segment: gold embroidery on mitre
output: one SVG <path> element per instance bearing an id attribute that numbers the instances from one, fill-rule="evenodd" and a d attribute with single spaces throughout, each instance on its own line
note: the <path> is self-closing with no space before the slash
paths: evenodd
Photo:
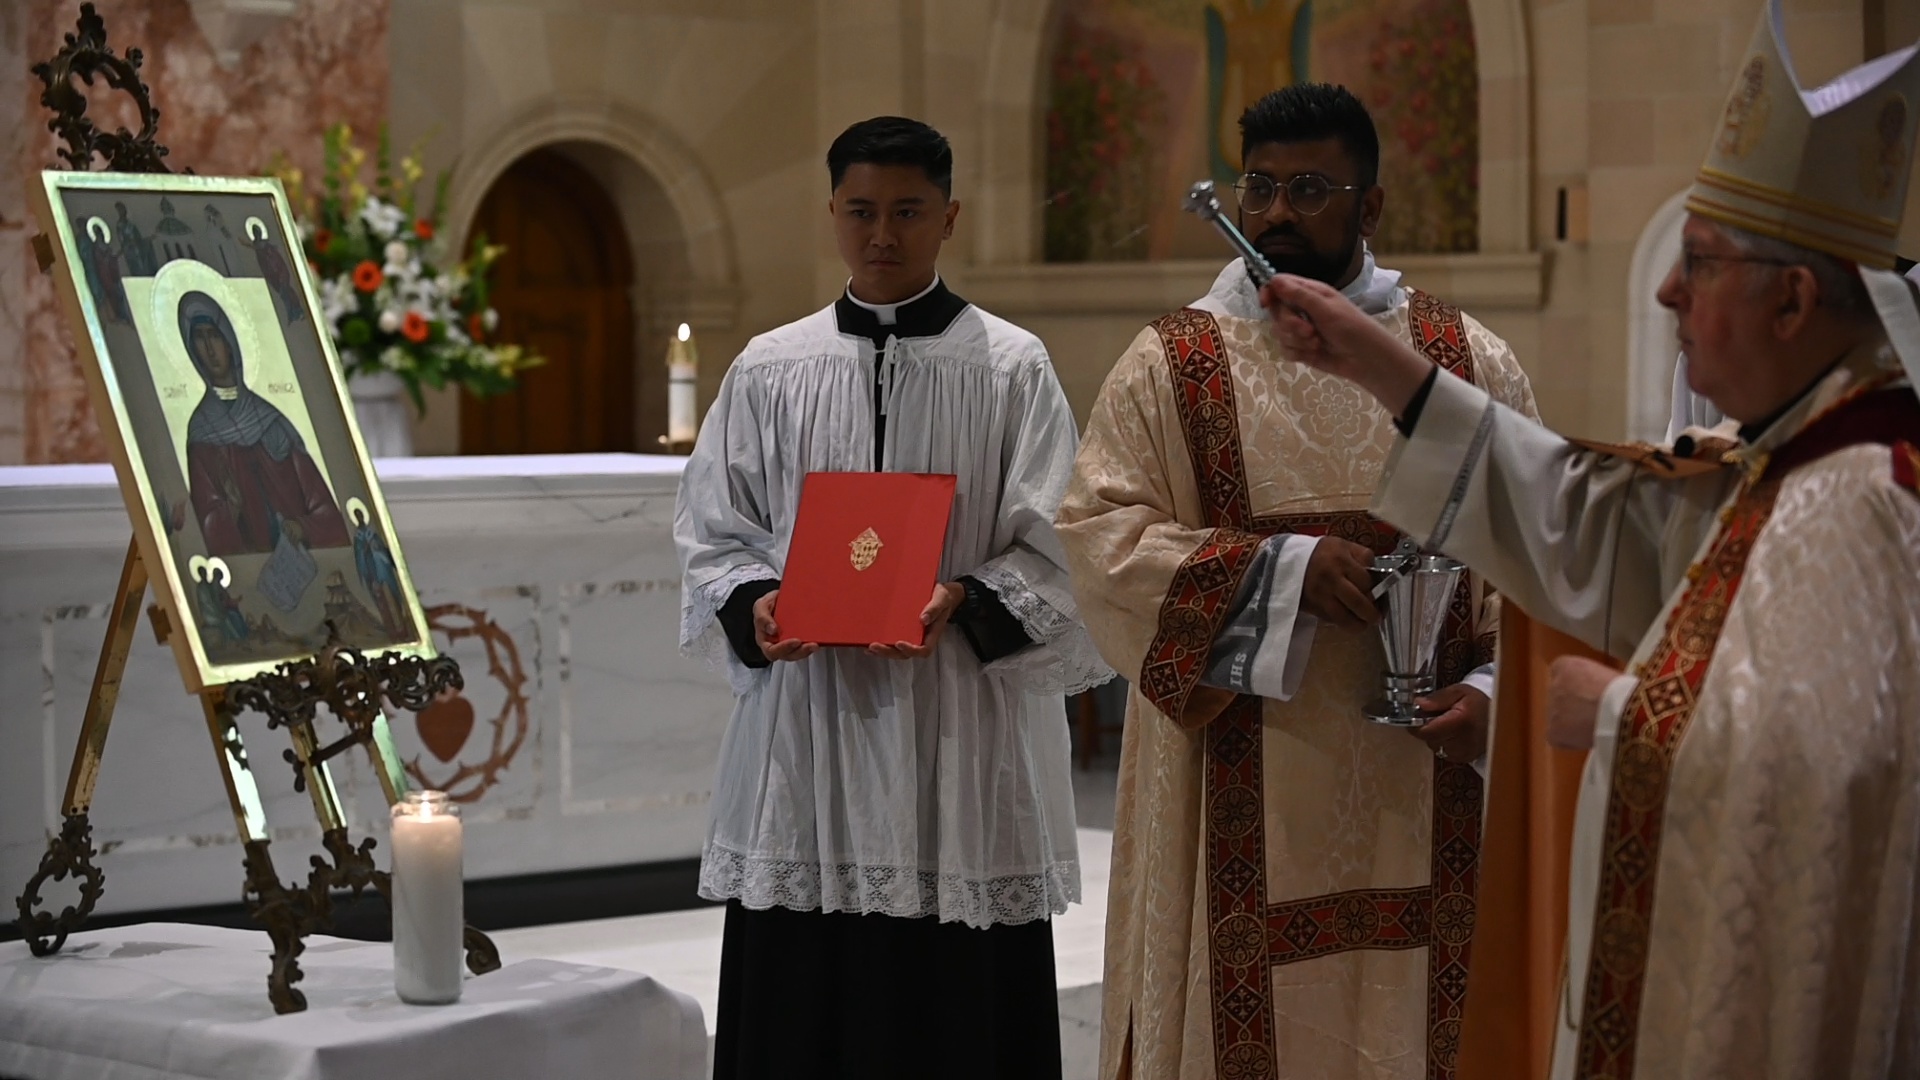
<path id="1" fill-rule="evenodd" d="M 1892 195 L 1906 171 L 1907 157 L 1904 137 L 1908 114 L 1908 104 L 1902 95 L 1893 92 L 1885 98 L 1878 109 L 1873 129 L 1861 147 L 1861 190 L 1869 199 L 1882 200 Z"/>
<path id="2" fill-rule="evenodd" d="M 849 543 L 851 564 L 858 571 L 863 571 L 871 567 L 876 560 L 881 549 L 884 545 L 877 533 L 872 528 L 868 528 Z"/>
<path id="3" fill-rule="evenodd" d="M 1764 57 L 1754 55 L 1743 69 L 1737 90 L 1728 101 L 1718 145 L 1721 153 L 1738 160 L 1750 153 L 1765 132 L 1770 112 L 1770 105 L 1765 89 L 1767 67 Z"/>
<path id="4" fill-rule="evenodd" d="M 1820 87 L 1802 90 L 1795 77 L 1786 38 L 1783 0 L 1764 0 L 1750 44 L 1738 65 L 1711 148 L 1685 203 L 1687 210 L 1715 222 L 1767 236 L 1876 269 L 1893 268 L 1901 205 L 1914 163 L 1915 111 L 1920 105 L 1920 62 L 1910 49 L 1868 61 Z"/>
<path id="5" fill-rule="evenodd" d="M 1889 238 L 1898 237 L 1900 221 L 1880 214 L 1865 213 L 1757 182 L 1705 165 L 1699 171 L 1696 181 L 1699 185 L 1769 207 L 1791 211 L 1799 215 Z"/>

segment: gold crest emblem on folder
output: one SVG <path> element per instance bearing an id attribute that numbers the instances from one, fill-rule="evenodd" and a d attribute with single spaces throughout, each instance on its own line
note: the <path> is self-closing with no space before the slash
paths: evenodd
<path id="1" fill-rule="evenodd" d="M 850 542 L 850 560 L 856 571 L 864 571 L 873 565 L 883 545 L 882 541 L 872 528 L 868 528 Z"/>

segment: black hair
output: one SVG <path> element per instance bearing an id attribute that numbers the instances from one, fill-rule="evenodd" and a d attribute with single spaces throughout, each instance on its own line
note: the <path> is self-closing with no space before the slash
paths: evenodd
<path id="1" fill-rule="evenodd" d="M 848 169 L 855 164 L 897 165 L 920 167 L 945 196 L 951 197 L 953 162 L 952 151 L 947 139 L 932 127 L 920 121 L 894 116 L 882 116 L 855 123 L 839 135 L 830 146 L 826 158 L 832 189 L 838 189 Z"/>
<path id="2" fill-rule="evenodd" d="M 1377 182 L 1380 156 L 1378 135 L 1371 116 L 1362 102 L 1343 86 L 1320 83 L 1301 83 L 1282 88 L 1264 95 L 1245 110 L 1239 118 L 1243 159 L 1254 146 L 1267 143 L 1290 143 L 1336 138 L 1361 171 L 1357 183 L 1370 187 Z"/>

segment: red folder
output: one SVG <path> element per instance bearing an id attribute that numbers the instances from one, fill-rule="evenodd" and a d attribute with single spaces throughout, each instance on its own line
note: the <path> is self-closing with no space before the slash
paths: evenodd
<path id="1" fill-rule="evenodd" d="M 935 587 L 957 479 L 947 474 L 817 472 L 806 474 L 774 613 L 780 638 L 831 646 L 867 646 L 873 644 L 922 643 L 924 630 L 919 619 Z"/>

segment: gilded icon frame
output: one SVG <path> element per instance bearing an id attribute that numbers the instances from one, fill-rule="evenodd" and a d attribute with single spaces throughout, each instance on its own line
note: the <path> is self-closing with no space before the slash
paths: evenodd
<path id="1" fill-rule="evenodd" d="M 167 635 L 189 693 L 246 680 L 321 651 L 330 641 L 365 655 L 434 657 L 436 650 L 384 497 L 359 429 L 325 313 L 284 188 L 277 179 L 48 170 L 33 188 L 36 214 L 50 243 L 41 253 L 67 311 L 96 417 L 169 630 Z"/>

